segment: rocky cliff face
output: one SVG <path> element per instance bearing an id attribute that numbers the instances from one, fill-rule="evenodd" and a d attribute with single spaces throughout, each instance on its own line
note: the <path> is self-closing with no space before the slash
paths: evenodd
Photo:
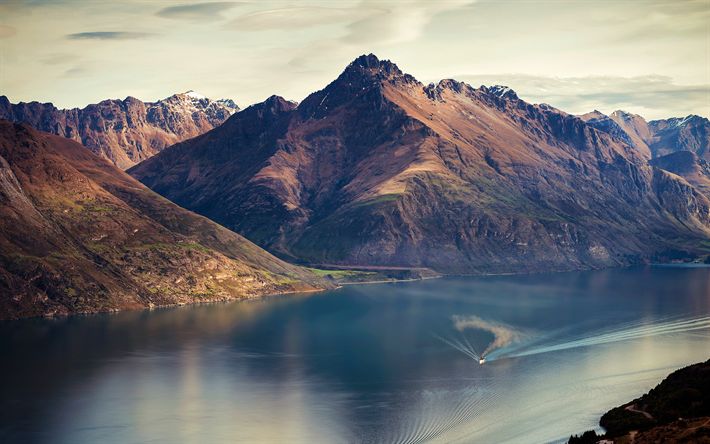
<path id="1" fill-rule="evenodd" d="M 650 161 L 652 165 L 681 177 L 688 181 L 694 187 L 710 198 L 710 163 L 699 157 L 691 151 L 677 151 L 677 152 L 656 158 Z"/>
<path id="2" fill-rule="evenodd" d="M 648 124 L 643 117 L 621 111 L 616 111 L 608 116 L 596 110 L 579 117 L 593 127 L 610 135 L 615 139 L 637 148 L 639 155 L 646 159 L 652 159 L 652 155 L 649 144 L 653 137 L 649 128 Z"/>
<path id="3" fill-rule="evenodd" d="M 206 219 L 168 202 L 104 160 L 99 158 L 74 141 L 36 131 L 27 126 L 0 120 L 0 319 L 81 312 L 107 311 L 174 304 L 246 298 L 272 293 L 322 288 L 324 284 L 308 271 L 281 261 L 240 236 Z"/>
<path id="4" fill-rule="evenodd" d="M 609 134 L 578 118 L 551 107 L 526 103 L 507 87 L 475 88 L 452 79 L 425 86 L 393 64 L 370 55 L 358 58 L 332 83 L 296 105 L 275 97 L 242 112 L 211 132 L 170 148 L 129 171 L 142 182 L 177 203 L 209 217 L 281 255 L 312 263 L 423 266 L 446 272 L 467 273 L 573 269 L 639 262 L 672 249 L 697 253 L 710 234 L 710 202 L 689 183 L 676 175 L 660 173 L 647 163 L 648 156 L 621 133 Z"/>
<path id="5" fill-rule="evenodd" d="M 79 109 L 59 110 L 50 103 L 33 102 L 13 104 L 4 96 L 0 96 L 0 118 L 16 122 L 24 122 L 37 129 L 65 137 L 81 143 L 97 154 L 109 160 L 120 168 L 125 169 L 155 154 L 170 145 L 199 135 L 219 125 L 239 109 L 231 100 L 213 101 L 190 91 L 155 102 L 144 102 L 132 97 L 121 100 L 107 100 Z"/>

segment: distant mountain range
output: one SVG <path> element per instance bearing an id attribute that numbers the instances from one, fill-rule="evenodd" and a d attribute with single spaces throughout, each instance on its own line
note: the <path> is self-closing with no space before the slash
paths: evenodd
<path id="1" fill-rule="evenodd" d="M 641 116 L 617 110 L 608 116 L 596 111 L 580 116 L 580 117 L 594 127 L 617 137 L 634 146 L 649 157 L 659 157 L 681 151 L 690 151 L 706 161 L 710 161 L 710 121 L 706 118 L 695 115 L 690 115 L 684 118 L 674 118 L 655 120 L 648 122 Z"/>
<path id="2" fill-rule="evenodd" d="M 0 319 L 116 310 L 176 304 L 247 298 L 266 294 L 325 288 L 329 285 L 308 271 L 281 261 L 240 236 L 202 217 L 185 210 L 162 198 L 105 160 L 96 156 L 75 141 L 37 131 L 26 125 L 0 120 Z"/>
<path id="3" fill-rule="evenodd" d="M 695 116 L 651 122 L 620 112 L 607 116 L 597 112 L 578 117 L 544 104 L 534 105 L 521 100 L 512 89 L 500 86 L 475 88 L 452 79 L 425 86 L 392 63 L 369 54 L 353 61 L 336 80 L 298 104 L 273 96 L 238 113 L 213 130 L 169 148 L 129 170 L 130 174 L 174 202 L 213 219 L 284 258 L 314 264 L 414 266 L 450 273 L 522 272 L 624 265 L 646 261 L 707 255 L 710 250 L 710 202 L 707 192 L 708 120 Z"/>
<path id="4" fill-rule="evenodd" d="M 221 124 L 240 108 L 231 100 L 211 100 L 191 90 L 154 102 L 144 102 L 132 97 L 121 100 L 107 100 L 79 109 L 58 109 L 50 103 L 35 102 L 12 104 L 6 96 L 0 96 L 0 119 L 26 123 L 39 130 L 69 138 L 83 144 L 97 154 L 109 160 L 121 169 L 126 169 L 150 157 L 168 146 L 201 134 Z"/>
<path id="5" fill-rule="evenodd" d="M 684 118 L 675 118 L 656 120 L 648 122 L 641 116 L 620 111 L 616 111 L 607 116 L 597 111 L 579 116 L 589 124 L 636 148 L 645 158 L 650 159 L 650 164 L 680 176 L 684 178 L 710 198 L 710 136 L 710 120 L 696 115 L 690 115 Z"/>

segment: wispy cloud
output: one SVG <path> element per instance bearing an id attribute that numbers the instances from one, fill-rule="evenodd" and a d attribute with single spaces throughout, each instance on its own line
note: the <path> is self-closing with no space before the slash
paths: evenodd
<path id="1" fill-rule="evenodd" d="M 707 34 L 710 17 L 710 6 L 706 0 L 685 0 L 687 1 L 659 2 L 655 3 L 652 12 L 645 14 L 639 14 L 631 19 L 618 17 L 609 18 L 615 21 L 625 23 L 618 35 L 611 37 L 611 41 L 617 43 L 623 43 L 629 40 L 639 40 L 663 38 L 669 34 L 675 38 L 685 35 Z"/>
<path id="2" fill-rule="evenodd" d="M 365 0 L 358 8 L 366 7 L 372 12 L 365 17 L 355 20 L 348 25 L 348 32 L 341 40 L 348 43 L 361 44 L 383 43 L 392 44 L 407 42 L 415 40 L 419 37 L 434 17 L 441 13 L 467 7 L 474 3 L 474 0 L 453 0 L 437 2 L 421 1 L 412 1 L 392 2 L 383 7 L 381 2 L 374 0 Z"/>
<path id="3" fill-rule="evenodd" d="M 710 14 L 706 0 L 664 0 L 604 2 L 604 7 L 584 0 L 565 1 L 415 0 L 257 0 L 126 0 L 119 2 L 75 0 L 0 0 L 0 45 L 3 91 L 24 99 L 50 99 L 65 106 L 78 105 L 131 89 L 153 98 L 194 87 L 204 89 L 207 78 L 211 95 L 238 97 L 243 104 L 256 102 L 275 93 L 297 100 L 332 81 L 355 56 L 370 52 L 391 60 L 422 81 L 451 77 L 477 84 L 503 83 L 512 87 L 527 101 L 544 102 L 576 114 L 596 108 L 607 113 L 619 108 L 653 118 L 692 113 L 710 116 L 707 37 Z M 115 45 L 131 45 L 130 64 L 113 52 Z M 82 76 L 74 67 L 88 64 L 90 71 Z M 57 54 L 73 54 L 80 57 L 73 60 Z M 508 74 L 497 76 L 489 73 L 524 73 L 528 76 Z"/>
<path id="4" fill-rule="evenodd" d="M 75 66 L 73 67 L 68 69 L 63 72 L 62 77 L 77 77 L 86 75 L 90 73 L 90 70 L 85 66 Z"/>
<path id="5" fill-rule="evenodd" d="M 355 3 L 339 3 L 337 7 L 311 6 L 280 8 L 272 8 L 244 14 L 229 22 L 226 27 L 235 31 L 250 32 L 282 31 L 300 29 L 319 36 L 288 50 L 286 62 L 290 68 L 297 69 L 299 73 L 317 73 L 325 67 L 330 71 L 333 63 L 346 64 L 353 58 L 364 53 L 374 52 L 380 55 L 389 53 L 388 49 L 397 45 L 415 41 L 423 35 L 432 21 L 442 14 L 469 8 L 476 0 L 449 0 L 441 2 L 414 0 L 389 1 L 373 0 L 363 0 Z"/>
<path id="6" fill-rule="evenodd" d="M 500 74 L 498 75 L 464 75 L 457 78 L 477 86 L 481 85 L 504 84 L 514 89 L 522 99 L 537 103 L 547 103 L 571 113 L 580 114 L 596 109 L 606 113 L 619 109 L 640 114 L 649 119 L 664 118 L 674 116 L 686 116 L 690 111 L 707 116 L 710 115 L 710 84 L 686 85 L 676 84 L 671 77 L 655 75 L 631 77 L 601 76 L 573 77 L 552 77 L 517 74 Z"/>
<path id="7" fill-rule="evenodd" d="M 241 3 L 235 2 L 208 2 L 210 3 L 190 4 L 186 4 L 166 7 L 158 11 L 155 15 L 165 18 L 194 21 L 212 21 L 224 19 L 222 13 L 236 6 Z"/>
<path id="8" fill-rule="evenodd" d="M 69 34 L 65 36 L 71 40 L 125 40 L 142 39 L 154 37 L 155 33 L 137 32 L 111 31 L 98 31 L 96 32 L 85 32 Z"/>
<path id="9" fill-rule="evenodd" d="M 345 32 L 330 39 L 343 44 L 390 44 L 415 40 L 437 14 L 472 5 L 476 0 L 451 0 L 440 2 L 409 0 L 386 2 L 375 0 L 363 0 L 355 5 L 342 7 L 307 6 L 275 8 L 261 10 L 244 14 L 229 22 L 228 27 L 233 30 L 244 31 L 290 30 L 340 24 Z"/>
<path id="10" fill-rule="evenodd" d="M 0 0 L 0 14 L 7 16 L 11 16 L 19 14 L 25 14 L 32 13 L 45 8 L 52 8 L 56 10 L 60 10 L 68 7 L 69 8 L 81 7 L 86 3 L 81 0 Z"/>
<path id="11" fill-rule="evenodd" d="M 263 31 L 283 29 L 299 29 L 324 25 L 330 25 L 341 22 L 350 21 L 358 17 L 366 15 L 370 12 L 351 8 L 342 8 L 310 6 L 298 7 L 277 8 L 257 11 L 241 15 L 230 22 L 228 28 L 240 31 Z"/>

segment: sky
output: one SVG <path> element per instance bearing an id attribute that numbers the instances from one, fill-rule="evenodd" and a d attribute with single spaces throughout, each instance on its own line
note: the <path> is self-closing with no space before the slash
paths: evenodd
<path id="1" fill-rule="evenodd" d="M 5 95 L 13 102 L 34 100 L 53 103 L 59 107 L 80 107 L 106 99 L 133 96 L 148 102 L 192 89 L 212 98 L 233 98 L 242 108 L 275 94 L 298 101 L 332 81 L 358 55 L 370 53 L 391 61 L 426 84 L 450 77 L 476 86 L 498 84 L 510 86 L 525 100 L 535 103 L 547 103 L 576 115 L 596 109 L 607 114 L 619 108 L 652 119 L 695 114 L 710 117 L 710 0 L 645 1 L 641 0 L 537 0 L 446 0 L 438 1 L 376 0 L 195 2 L 84 0 L 0 0 L 0 95 Z"/>

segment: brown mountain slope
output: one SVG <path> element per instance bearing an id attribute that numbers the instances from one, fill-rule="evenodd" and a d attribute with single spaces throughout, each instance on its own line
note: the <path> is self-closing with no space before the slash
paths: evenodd
<path id="1" fill-rule="evenodd" d="M 654 134 L 645 119 L 639 115 L 617 110 L 610 115 L 610 118 L 616 122 L 629 136 L 633 143 L 637 145 L 643 150 L 646 155 L 652 155 L 649 144 L 653 143 Z"/>
<path id="2" fill-rule="evenodd" d="M 281 261 L 234 233 L 202 217 L 180 208 L 152 192 L 123 172 L 96 156 L 74 141 L 36 131 L 27 126 L 0 120 L 0 279 L 0 319 L 60 313 L 91 312 L 156 306 L 170 304 L 245 298 L 264 294 L 321 288 L 323 283 L 307 271 Z"/>
<path id="3" fill-rule="evenodd" d="M 583 120 L 595 128 L 611 135 L 615 138 L 623 142 L 636 147 L 643 158 L 650 159 L 653 155 L 649 146 L 653 139 L 653 135 L 648 124 L 643 117 L 621 111 L 615 111 L 609 117 L 596 110 L 578 117 Z"/>
<path id="4" fill-rule="evenodd" d="M 155 102 L 144 102 L 132 97 L 121 100 L 107 100 L 79 109 L 59 110 L 50 103 L 33 102 L 13 104 L 4 96 L 0 96 L 0 118 L 16 122 L 24 122 L 37 129 L 69 138 L 81 143 L 120 168 L 125 169 L 153 155 L 168 146 L 201 134 L 219 125 L 239 109 L 231 100 L 212 101 L 190 91 Z"/>
<path id="5" fill-rule="evenodd" d="M 168 149 L 128 171 L 148 186 L 174 201 L 219 222 L 279 254 L 313 263 L 424 266 L 447 272 L 494 272 L 568 269 L 631 263 L 676 249 L 693 250 L 710 237 L 709 201 L 684 180 L 674 175 L 648 166 L 645 157 L 634 147 L 550 106 L 527 104 L 506 87 L 476 88 L 449 79 L 426 87 L 390 63 L 372 55 L 359 57 L 330 85 L 296 105 L 275 97 L 242 111 L 211 132 Z"/>

